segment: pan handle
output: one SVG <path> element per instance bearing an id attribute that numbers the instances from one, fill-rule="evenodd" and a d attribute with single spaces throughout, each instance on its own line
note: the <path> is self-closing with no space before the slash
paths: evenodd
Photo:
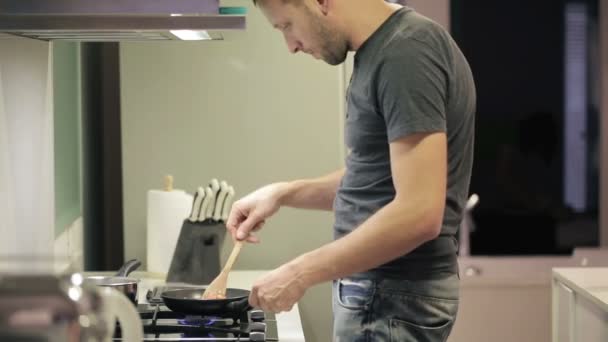
<path id="1" fill-rule="evenodd" d="M 249 305 L 248 301 L 249 299 L 248 297 L 244 297 L 244 298 L 234 301 L 227 303 L 227 308 L 228 312 L 245 312 L 251 310 L 253 307 Z"/>
<path id="2" fill-rule="evenodd" d="M 136 270 L 141 264 L 142 263 L 138 260 L 136 259 L 132 259 L 128 261 L 117 271 L 116 276 L 119 277 L 126 277 L 132 272 Z"/>

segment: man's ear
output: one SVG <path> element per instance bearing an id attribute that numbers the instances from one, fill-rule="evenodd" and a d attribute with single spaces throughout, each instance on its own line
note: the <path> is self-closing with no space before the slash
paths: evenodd
<path id="1" fill-rule="evenodd" d="M 317 3 L 319 7 L 324 15 L 327 15 L 328 12 L 329 2 L 334 0 L 316 0 Z"/>

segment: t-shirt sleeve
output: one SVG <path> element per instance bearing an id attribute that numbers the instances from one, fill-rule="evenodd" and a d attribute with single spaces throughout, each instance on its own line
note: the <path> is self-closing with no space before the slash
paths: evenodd
<path id="1" fill-rule="evenodd" d="M 446 132 L 446 107 L 448 83 L 448 73 L 443 61 L 444 57 L 422 42 L 411 39 L 398 50 L 393 52 L 385 58 L 378 70 L 377 79 L 377 105 L 384 118 L 387 129 L 388 141 L 391 142 L 415 133 Z"/>

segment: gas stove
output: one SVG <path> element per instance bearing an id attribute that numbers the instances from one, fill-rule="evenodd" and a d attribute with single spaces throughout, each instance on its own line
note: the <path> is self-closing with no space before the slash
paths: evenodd
<path id="1" fill-rule="evenodd" d="M 144 336 L 144 341 L 258 341 L 262 342 L 269 341 L 279 341 L 276 318 L 274 314 L 255 309 L 241 313 L 238 317 L 226 316 L 221 315 L 212 317 L 187 315 L 171 311 L 164 305 L 160 296 L 164 290 L 179 289 L 175 287 L 157 287 L 147 293 L 148 303 L 139 304 L 137 308 L 143 324 Z M 122 341 L 119 328 L 113 341 Z"/>

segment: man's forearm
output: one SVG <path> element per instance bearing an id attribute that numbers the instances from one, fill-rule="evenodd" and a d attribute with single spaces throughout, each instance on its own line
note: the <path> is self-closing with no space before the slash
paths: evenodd
<path id="1" fill-rule="evenodd" d="M 425 242 L 435 238 L 440 230 L 441 222 L 441 216 L 437 210 L 411 201 L 405 204 L 393 202 L 386 206 L 371 217 L 358 228 L 344 237 L 299 257 L 289 263 L 293 267 L 299 278 L 309 286 L 373 268 L 408 253 Z"/>
<path id="2" fill-rule="evenodd" d="M 325 210 L 329 211 L 333 210 L 333 203 L 341 180 L 346 169 L 341 169 L 325 176 L 313 179 L 298 180 L 286 183 L 284 187 L 284 193 L 281 200 L 282 205 L 296 208 Z"/>

